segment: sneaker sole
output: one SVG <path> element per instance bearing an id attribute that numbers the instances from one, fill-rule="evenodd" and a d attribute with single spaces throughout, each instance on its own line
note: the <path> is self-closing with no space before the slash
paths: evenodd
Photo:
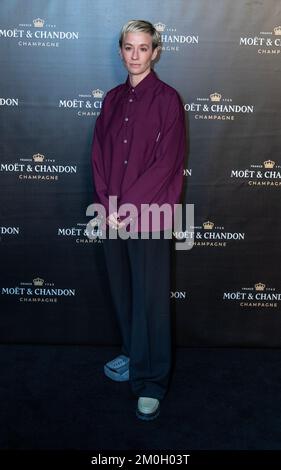
<path id="1" fill-rule="evenodd" d="M 143 413 L 138 410 L 138 407 L 136 410 L 136 416 L 140 419 L 144 421 L 151 421 L 155 419 L 159 416 L 160 412 L 160 404 L 157 409 L 154 413 L 148 414 Z"/>

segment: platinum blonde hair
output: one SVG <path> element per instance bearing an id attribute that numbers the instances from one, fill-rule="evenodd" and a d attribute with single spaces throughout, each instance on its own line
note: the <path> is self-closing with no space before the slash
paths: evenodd
<path id="1" fill-rule="evenodd" d="M 130 20 L 122 27 L 119 38 L 119 45 L 122 49 L 122 45 L 125 34 L 129 33 L 130 32 L 141 32 L 148 33 L 151 35 L 152 39 L 152 48 L 153 50 L 160 46 L 161 40 L 161 36 L 152 23 L 149 22 L 144 20 Z"/>

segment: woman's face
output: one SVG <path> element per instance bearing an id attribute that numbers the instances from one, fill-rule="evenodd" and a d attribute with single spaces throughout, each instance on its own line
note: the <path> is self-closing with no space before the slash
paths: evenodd
<path id="1" fill-rule="evenodd" d="M 158 50 L 157 49 L 152 50 L 152 36 L 148 33 L 140 32 L 136 33 L 130 32 L 124 35 L 122 47 L 120 51 L 124 64 L 130 74 L 135 75 L 141 75 L 149 73 L 151 66 L 151 62 L 156 58 Z"/>

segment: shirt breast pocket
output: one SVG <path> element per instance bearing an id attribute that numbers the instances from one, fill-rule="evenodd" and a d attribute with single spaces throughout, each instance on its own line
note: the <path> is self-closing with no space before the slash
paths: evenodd
<path id="1" fill-rule="evenodd" d="M 161 131 L 160 130 L 157 134 L 157 136 L 155 142 L 157 143 L 158 142 L 161 135 Z"/>
<path id="2" fill-rule="evenodd" d="M 159 127 L 152 129 L 150 129 L 147 136 L 146 137 L 144 145 L 143 160 L 144 166 L 147 168 L 154 164 L 157 158 L 158 152 L 159 144 L 161 140 L 162 133 Z"/>
<path id="3" fill-rule="evenodd" d="M 162 133 L 161 128 L 158 124 L 157 126 L 151 126 L 151 127 L 147 132 L 147 137 L 146 135 L 147 141 L 147 143 L 152 150 L 152 151 L 156 148 L 159 143 L 161 139 Z"/>

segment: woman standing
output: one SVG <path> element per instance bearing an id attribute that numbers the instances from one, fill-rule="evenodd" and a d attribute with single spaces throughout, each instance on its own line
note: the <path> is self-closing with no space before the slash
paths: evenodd
<path id="1" fill-rule="evenodd" d="M 93 176 L 97 202 L 104 206 L 106 215 L 106 236 L 103 241 L 104 251 L 111 291 L 122 337 L 122 353 L 104 366 L 106 376 L 118 381 L 129 380 L 133 392 L 138 399 L 136 414 L 140 419 L 149 420 L 156 418 L 160 411 L 160 403 L 167 391 L 171 365 L 170 286 L 170 266 L 171 234 L 174 204 L 179 203 L 183 180 L 183 169 L 186 150 L 186 135 L 184 109 L 180 98 L 176 90 L 158 78 L 152 67 L 160 48 L 160 34 L 149 21 L 133 20 L 123 26 L 119 39 L 120 55 L 128 72 L 126 81 L 112 89 L 105 96 L 101 112 L 96 122 L 92 148 Z M 133 236 L 126 239 L 119 236 L 118 232 L 126 226 L 127 221 Z M 135 212 L 126 218 L 122 209 L 123 204 L 134 204 Z M 152 220 L 144 217 L 150 211 L 141 204 L 155 205 L 152 211 Z M 164 221 L 159 214 L 159 210 L 163 204 L 171 210 L 165 212 Z M 117 197 L 117 207 L 112 206 L 110 196 Z M 118 231 L 115 238 L 111 238 L 110 233 L 114 230 Z M 158 232 L 158 238 L 152 238 L 152 232 Z M 168 229 L 170 237 L 166 236 Z"/>

